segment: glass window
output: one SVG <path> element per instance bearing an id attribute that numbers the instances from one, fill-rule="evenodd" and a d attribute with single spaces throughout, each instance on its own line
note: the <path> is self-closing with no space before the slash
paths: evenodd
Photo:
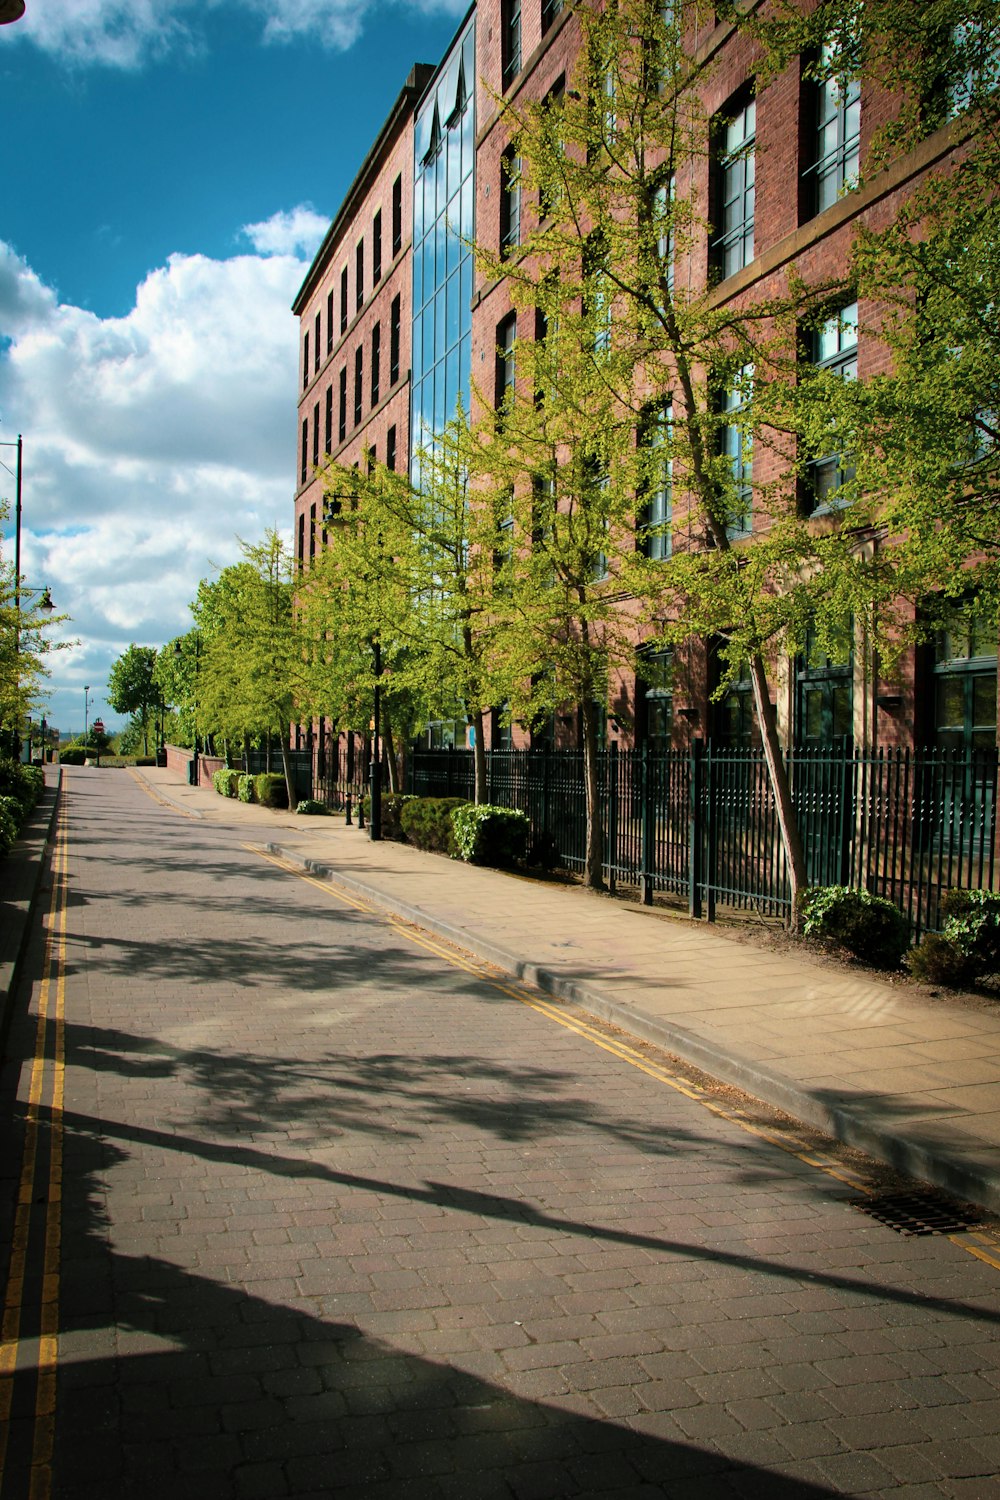
<path id="1" fill-rule="evenodd" d="M 541 0 L 541 27 L 543 36 L 554 22 L 563 9 L 563 0 Z"/>
<path id="2" fill-rule="evenodd" d="M 856 380 L 858 369 L 858 307 L 855 301 L 832 313 L 812 334 L 812 366 L 845 380 Z M 854 478 L 854 467 L 843 455 L 834 453 L 810 461 L 805 477 L 807 510 L 812 514 L 828 514 L 844 502 L 838 499 L 838 491 Z"/>
<path id="3" fill-rule="evenodd" d="M 860 82 L 854 71 L 854 43 L 828 42 L 822 48 L 816 78 L 813 84 L 815 124 L 813 160 L 805 172 L 812 200 L 810 206 L 813 213 L 821 212 L 857 183 L 860 155 Z"/>
<path id="4" fill-rule="evenodd" d="M 669 444 L 672 434 L 672 407 L 664 406 L 650 411 L 646 415 L 640 439 L 648 448 L 648 469 L 641 477 L 647 499 L 644 507 L 640 535 L 642 549 L 651 560 L 664 560 L 671 555 L 672 543 L 671 530 L 672 508 L 672 458 L 669 451 Z"/>
<path id="5" fill-rule="evenodd" d="M 502 76 L 503 88 L 506 89 L 520 71 L 521 65 L 521 0 L 501 0 L 501 30 Z"/>
<path id="6" fill-rule="evenodd" d="M 726 421 L 721 429 L 721 452 L 728 459 L 732 474 L 732 485 L 728 499 L 727 535 L 733 540 L 749 535 L 752 529 L 752 438 L 750 432 L 738 421 Z M 754 372 L 752 364 L 742 367 L 737 378 L 723 394 L 721 406 L 723 414 L 739 414 L 743 412 L 751 393 Z"/>
<path id="7" fill-rule="evenodd" d="M 749 97 L 716 127 L 716 204 L 715 221 L 718 232 L 711 246 L 714 268 L 723 279 L 734 274 L 752 261 L 754 256 L 755 172 L 755 100 Z"/>
<path id="8" fill-rule="evenodd" d="M 960 617 L 937 632 L 935 639 L 935 742 L 940 748 L 960 750 L 995 749 L 997 742 L 997 633 L 984 614 L 974 613 L 967 617 Z"/>
<path id="9" fill-rule="evenodd" d="M 509 254 L 520 242 L 521 199 L 521 161 L 512 147 L 503 153 L 501 162 L 500 233 L 500 249 L 502 254 Z"/>
<path id="10" fill-rule="evenodd" d="M 822 748 L 853 741 L 853 639 L 845 643 L 846 661 L 824 654 L 819 648 L 814 628 L 810 627 L 806 632 L 805 649 L 796 662 L 797 709 L 796 720 L 796 741 L 803 747 Z"/>
<path id="11" fill-rule="evenodd" d="M 637 725 L 639 742 L 647 742 L 654 753 L 669 751 L 671 744 L 673 717 L 673 654 L 668 651 L 642 653 L 637 680 Z"/>

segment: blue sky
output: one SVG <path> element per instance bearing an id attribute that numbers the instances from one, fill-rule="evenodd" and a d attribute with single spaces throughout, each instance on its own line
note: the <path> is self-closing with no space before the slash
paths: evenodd
<path id="1" fill-rule="evenodd" d="M 288 307 L 320 239 L 414 61 L 438 61 L 467 6 L 457 0 L 29 0 L 25 20 L 0 29 L 0 126 L 5 144 L 0 172 L 0 442 L 24 436 L 23 570 L 29 585 L 48 585 L 79 646 L 53 655 L 48 718 L 62 728 L 82 727 L 85 682 L 107 722 L 115 722 L 102 696 L 109 666 L 130 641 L 158 646 L 190 624 L 186 609 L 200 578 L 235 558 L 238 535 L 253 540 L 274 523 L 290 532 L 296 421 L 297 328 Z M 0 496 L 13 500 L 13 478 L 0 468 Z M 12 556 L 12 520 L 6 521 L 5 556 Z"/>

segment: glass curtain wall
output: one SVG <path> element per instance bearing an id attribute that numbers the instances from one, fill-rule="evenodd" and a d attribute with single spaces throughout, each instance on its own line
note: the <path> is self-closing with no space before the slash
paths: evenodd
<path id="1" fill-rule="evenodd" d="M 413 482 L 419 484 L 418 449 L 440 434 L 460 403 L 469 412 L 471 341 L 472 256 L 467 244 L 474 238 L 475 147 L 475 20 L 473 16 L 441 65 L 418 110 L 416 120 L 413 246 L 413 299 L 411 421 Z"/>

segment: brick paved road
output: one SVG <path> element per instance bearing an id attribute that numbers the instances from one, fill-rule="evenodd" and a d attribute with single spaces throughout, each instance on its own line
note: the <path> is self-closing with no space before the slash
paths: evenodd
<path id="1" fill-rule="evenodd" d="M 25 1016 L 12 1035 L 3 1106 L 18 1121 L 4 1153 L 7 1239 L 19 1177 L 33 1229 L 23 1287 L 7 1297 L 22 1333 L 2 1500 L 16 1500 L 46 1493 L 49 1426 L 38 1324 L 58 1291 L 59 1335 L 51 1493 L 61 1500 L 312 1497 L 688 1497 L 853 1495 L 1000 1496 L 1000 1273 L 946 1238 L 904 1239 L 847 1206 L 849 1190 L 410 941 L 403 932 L 241 848 L 237 836 L 158 807 L 126 774 L 68 775 L 64 1102 L 56 1093 L 61 1037 L 52 1020 L 35 1177 L 20 1176 L 36 1023 Z M 57 1199 L 41 1170 L 57 1134 L 64 1149 L 60 1254 L 51 1250 Z M 50 1280 L 42 1280 L 41 1240 L 50 1230 Z"/>

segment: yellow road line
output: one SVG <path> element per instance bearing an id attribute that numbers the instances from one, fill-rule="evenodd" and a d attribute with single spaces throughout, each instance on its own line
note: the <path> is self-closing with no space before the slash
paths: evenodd
<path id="1" fill-rule="evenodd" d="M 58 1343 L 59 1254 L 61 1233 L 66 913 L 65 875 L 67 852 L 64 803 L 60 813 L 52 865 L 53 884 L 49 910 L 44 922 L 46 933 L 26 1119 L 25 1137 L 0 1340 L 0 1487 L 3 1482 L 12 1397 L 20 1347 L 32 1207 L 35 1201 L 42 1102 L 50 1072 L 52 1085 L 49 1167 L 46 1206 L 45 1244 L 41 1298 L 38 1372 L 31 1494 L 34 1500 L 46 1500 L 51 1488 L 51 1428 L 55 1407 L 55 1377 Z M 55 971 L 55 1035 L 52 1068 L 47 1068 L 46 1046 Z"/>
<path id="2" fill-rule="evenodd" d="M 411 942 L 457 969 L 466 972 L 587 1041 L 704 1107 L 711 1113 L 858 1192 L 874 1196 L 877 1190 L 845 1164 L 823 1153 L 796 1144 L 780 1132 L 754 1122 L 739 1107 L 720 1104 L 695 1081 L 649 1060 L 629 1044 L 615 1040 L 578 1017 L 567 1015 L 558 1007 L 500 977 L 496 969 L 466 955 L 387 912 L 359 900 L 332 883 L 310 875 L 292 863 L 247 844 L 243 847 L 352 908 L 377 916 Z M 1000 1243 L 972 1232 L 947 1236 L 952 1244 L 1000 1270 Z M 993 1254 L 979 1246 L 990 1246 Z"/>

